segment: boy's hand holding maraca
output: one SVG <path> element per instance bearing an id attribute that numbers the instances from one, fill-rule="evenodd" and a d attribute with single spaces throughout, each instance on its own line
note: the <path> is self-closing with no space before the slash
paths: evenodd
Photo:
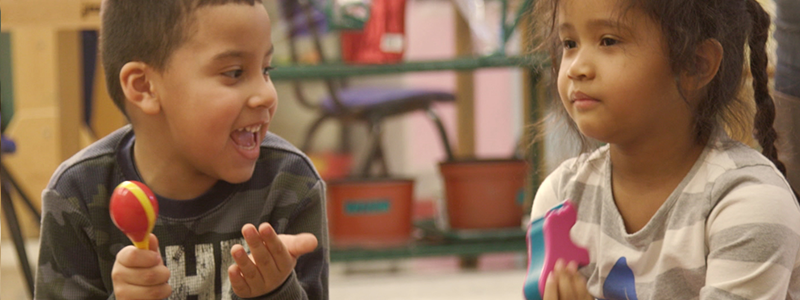
<path id="1" fill-rule="evenodd" d="M 267 223 L 262 223 L 257 230 L 253 224 L 246 224 L 242 229 L 242 233 L 252 253 L 248 256 L 242 245 L 234 245 L 230 251 L 236 263 L 228 268 L 229 277 L 233 290 L 239 297 L 248 298 L 260 296 L 272 292 L 282 285 L 290 275 L 296 264 L 297 258 L 316 249 L 318 241 L 314 235 L 307 233 L 302 233 L 295 235 L 277 234 L 271 225 Z"/>
<path id="2" fill-rule="evenodd" d="M 150 233 L 153 229 L 158 212 L 158 204 L 153 192 L 142 183 L 131 181 L 126 181 L 117 186 L 112 195 L 109 207 L 112 220 L 132 241 L 135 246 L 128 246 L 124 248 L 117 254 L 111 275 L 116 299 L 165 299 L 173 292 L 168 283 L 170 272 L 163 262 L 159 250 L 157 237 Z"/>

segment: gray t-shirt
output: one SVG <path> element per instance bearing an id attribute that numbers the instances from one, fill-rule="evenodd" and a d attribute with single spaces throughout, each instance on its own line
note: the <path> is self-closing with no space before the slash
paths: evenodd
<path id="1" fill-rule="evenodd" d="M 577 205 L 578 219 L 570 234 L 574 244 L 588 249 L 591 263 L 579 270 L 587 279 L 588 290 L 594 297 L 608 299 L 800 299 L 800 208 L 785 179 L 770 161 L 754 150 L 725 136 L 717 136 L 708 145 L 691 170 L 645 226 L 636 233 L 627 233 L 611 192 L 611 165 L 608 146 L 566 161 L 544 180 L 538 191 L 533 204 L 532 217 L 537 218 L 562 201 L 569 199 Z"/>

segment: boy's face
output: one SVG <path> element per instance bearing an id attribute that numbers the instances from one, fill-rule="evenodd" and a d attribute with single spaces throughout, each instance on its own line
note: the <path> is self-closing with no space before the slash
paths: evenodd
<path id="1" fill-rule="evenodd" d="M 235 184 L 251 178 L 261 145 L 277 107 L 277 97 L 275 89 L 268 75 L 272 54 L 271 32 L 270 20 L 264 7 L 258 3 L 254 6 L 239 4 L 213 5 L 200 8 L 194 13 L 193 25 L 187 28 L 187 41 L 173 52 L 164 71 L 156 75 L 153 84 L 161 105 L 161 111 L 166 127 L 162 132 L 164 140 L 172 141 L 161 150 L 178 159 L 170 163 L 170 168 L 180 168 L 190 178 L 205 177 L 216 182 L 218 178 Z"/>

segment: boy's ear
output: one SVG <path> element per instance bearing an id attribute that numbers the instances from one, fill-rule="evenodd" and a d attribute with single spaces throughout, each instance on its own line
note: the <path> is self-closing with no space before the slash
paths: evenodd
<path id="1" fill-rule="evenodd" d="M 160 102 L 155 91 L 151 76 L 153 73 L 148 71 L 149 66 L 142 62 L 128 62 L 120 69 L 120 81 L 122 89 L 129 103 L 133 104 L 147 114 L 157 114 L 160 110 Z"/>
<path id="2" fill-rule="evenodd" d="M 694 74 L 688 74 L 688 79 L 692 86 L 688 87 L 692 90 L 697 90 L 706 86 L 715 77 L 718 72 L 724 53 L 722 46 L 718 40 L 711 38 L 700 43 L 696 51 L 696 68 Z"/>

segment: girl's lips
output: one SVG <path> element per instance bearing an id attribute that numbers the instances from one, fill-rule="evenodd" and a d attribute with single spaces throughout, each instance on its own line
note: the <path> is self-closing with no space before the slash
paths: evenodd
<path id="1" fill-rule="evenodd" d="M 587 95 L 580 92 L 575 92 L 571 94 L 570 100 L 575 109 L 579 110 L 587 110 L 593 108 L 598 105 L 599 105 L 600 101 Z"/>
<path id="2" fill-rule="evenodd" d="M 570 96 L 570 98 L 571 102 L 588 101 L 600 101 L 587 95 L 581 92 L 573 92 Z"/>

